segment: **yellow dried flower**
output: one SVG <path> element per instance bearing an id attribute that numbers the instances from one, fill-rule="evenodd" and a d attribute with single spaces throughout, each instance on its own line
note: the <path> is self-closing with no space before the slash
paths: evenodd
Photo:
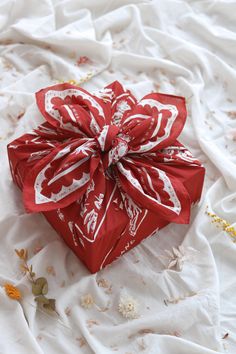
<path id="1" fill-rule="evenodd" d="M 4 288 L 6 293 L 9 298 L 16 300 L 20 300 L 22 296 L 21 297 L 21 293 L 19 289 L 11 284 L 7 283 L 5 285 L 4 283 Z"/>
<path id="2" fill-rule="evenodd" d="M 81 77 L 79 81 L 77 81 L 73 79 L 67 81 L 61 80 L 56 80 L 59 81 L 61 83 L 68 83 L 72 85 L 78 86 L 78 87 L 82 84 L 90 80 L 94 74 L 93 72 L 88 72 L 85 76 Z"/>
<path id="3" fill-rule="evenodd" d="M 90 309 L 94 304 L 94 300 L 92 296 L 93 295 L 87 294 L 83 296 L 80 299 L 80 303 L 82 307 L 86 309 Z"/>
<path id="4" fill-rule="evenodd" d="M 228 235 L 232 238 L 235 243 L 236 241 L 236 229 L 228 222 L 217 215 L 206 210 L 206 214 L 212 218 L 212 223 L 216 224 L 216 226 L 220 228 L 224 231 L 228 233 Z"/>
<path id="5" fill-rule="evenodd" d="M 74 80 L 69 80 L 68 83 L 73 85 L 77 85 L 77 82 Z"/>

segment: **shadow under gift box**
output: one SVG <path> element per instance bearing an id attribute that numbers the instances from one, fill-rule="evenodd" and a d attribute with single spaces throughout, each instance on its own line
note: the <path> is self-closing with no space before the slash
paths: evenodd
<path id="1" fill-rule="evenodd" d="M 100 270 L 123 254 L 137 245 L 144 239 L 154 234 L 159 229 L 170 223 L 157 214 L 146 209 L 142 209 L 137 212 L 134 207 L 133 211 L 135 220 L 135 227 L 132 231 L 132 224 L 127 214 L 115 202 L 118 196 L 118 188 L 114 181 L 108 179 L 106 182 L 106 189 L 105 198 L 102 204 L 104 209 L 103 219 L 98 221 L 93 240 L 85 237 L 81 228 L 83 224 L 83 218 L 80 214 L 80 205 L 76 201 L 67 207 L 50 211 L 42 212 L 53 228 L 59 233 L 67 244 L 93 274 Z M 15 145 L 24 147 L 27 136 L 26 134 L 8 145 L 8 152 L 12 175 L 14 181 L 22 191 L 25 176 L 30 169 L 33 168 L 34 162 L 27 162 L 30 153 L 22 150 L 11 148 Z M 185 187 L 189 195 L 192 204 L 200 200 L 205 171 L 204 166 L 184 166 L 182 165 L 175 169 L 175 175 L 178 179 Z M 103 225 L 102 229 L 99 225 Z"/>

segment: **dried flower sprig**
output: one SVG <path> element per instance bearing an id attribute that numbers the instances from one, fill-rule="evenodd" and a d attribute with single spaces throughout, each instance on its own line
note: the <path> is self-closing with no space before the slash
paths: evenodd
<path id="1" fill-rule="evenodd" d="M 215 226 L 219 228 L 220 228 L 224 231 L 232 238 L 233 242 L 236 242 L 236 229 L 228 222 L 224 219 L 215 214 L 208 211 L 208 209 L 207 207 L 206 214 L 211 217 L 212 221 L 211 222 L 217 225 Z"/>
<path id="2" fill-rule="evenodd" d="M 78 81 L 77 81 L 73 79 L 67 81 L 61 80 L 57 80 L 61 83 L 68 83 L 72 85 L 79 86 L 86 82 L 90 80 L 94 74 L 93 72 L 88 72 L 84 77 L 80 77 L 82 78 Z"/>
<path id="3" fill-rule="evenodd" d="M 54 312 L 58 314 L 56 310 L 56 300 L 52 298 L 47 298 L 46 296 L 48 292 L 48 283 L 46 278 L 42 277 L 36 278 L 36 274 L 33 270 L 33 266 L 32 265 L 28 265 L 28 253 L 26 249 L 17 250 L 16 248 L 15 252 L 22 262 L 20 265 L 20 267 L 24 274 L 25 274 L 29 277 L 28 278 L 32 285 L 32 292 L 35 297 L 35 301 L 37 302 L 38 307 L 43 308 L 46 312 L 50 313 L 54 313 Z"/>

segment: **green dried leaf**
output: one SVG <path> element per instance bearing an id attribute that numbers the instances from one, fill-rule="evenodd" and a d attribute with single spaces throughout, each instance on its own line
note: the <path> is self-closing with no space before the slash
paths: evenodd
<path id="1" fill-rule="evenodd" d="M 45 295 L 40 295 L 36 297 L 35 300 L 38 304 L 45 305 L 43 304 L 48 304 L 50 303 L 49 299 L 44 296 Z"/>
<path id="2" fill-rule="evenodd" d="M 33 295 L 37 296 L 40 295 L 41 295 L 41 287 L 37 285 L 34 283 L 32 285 L 32 291 Z"/>
<path id="3" fill-rule="evenodd" d="M 48 293 L 48 285 L 49 284 L 45 283 L 42 289 L 42 294 L 45 295 Z"/>
<path id="4" fill-rule="evenodd" d="M 36 296 L 43 294 L 43 291 L 42 293 L 44 286 L 45 288 L 45 283 L 47 286 L 47 280 L 43 277 L 39 277 L 41 278 L 37 278 L 35 282 L 32 285 L 32 293 Z M 44 294 L 46 294 L 45 292 Z M 45 289 L 46 291 L 46 288 Z"/>
<path id="5" fill-rule="evenodd" d="M 56 312 L 56 300 L 54 299 L 48 299 L 49 303 L 47 303 L 43 304 L 43 308 L 47 311 L 45 312 L 53 313 L 51 312 Z"/>

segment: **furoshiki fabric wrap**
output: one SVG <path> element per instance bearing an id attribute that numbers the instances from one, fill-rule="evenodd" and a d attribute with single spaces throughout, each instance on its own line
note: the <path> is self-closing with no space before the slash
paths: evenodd
<path id="1" fill-rule="evenodd" d="M 7 146 L 11 170 L 14 181 L 23 191 L 24 206 L 28 212 L 43 212 L 45 217 L 92 272 L 96 272 L 115 259 L 170 222 L 181 223 L 189 223 L 191 204 L 200 199 L 205 170 L 200 163 L 177 139 L 184 126 L 187 114 L 184 97 L 155 93 L 151 93 L 145 96 L 139 101 L 116 80 L 102 90 L 91 93 L 81 88 L 67 83 L 59 84 L 43 89 L 36 93 L 36 100 L 39 109 L 46 121 L 31 132 L 15 140 Z"/>

